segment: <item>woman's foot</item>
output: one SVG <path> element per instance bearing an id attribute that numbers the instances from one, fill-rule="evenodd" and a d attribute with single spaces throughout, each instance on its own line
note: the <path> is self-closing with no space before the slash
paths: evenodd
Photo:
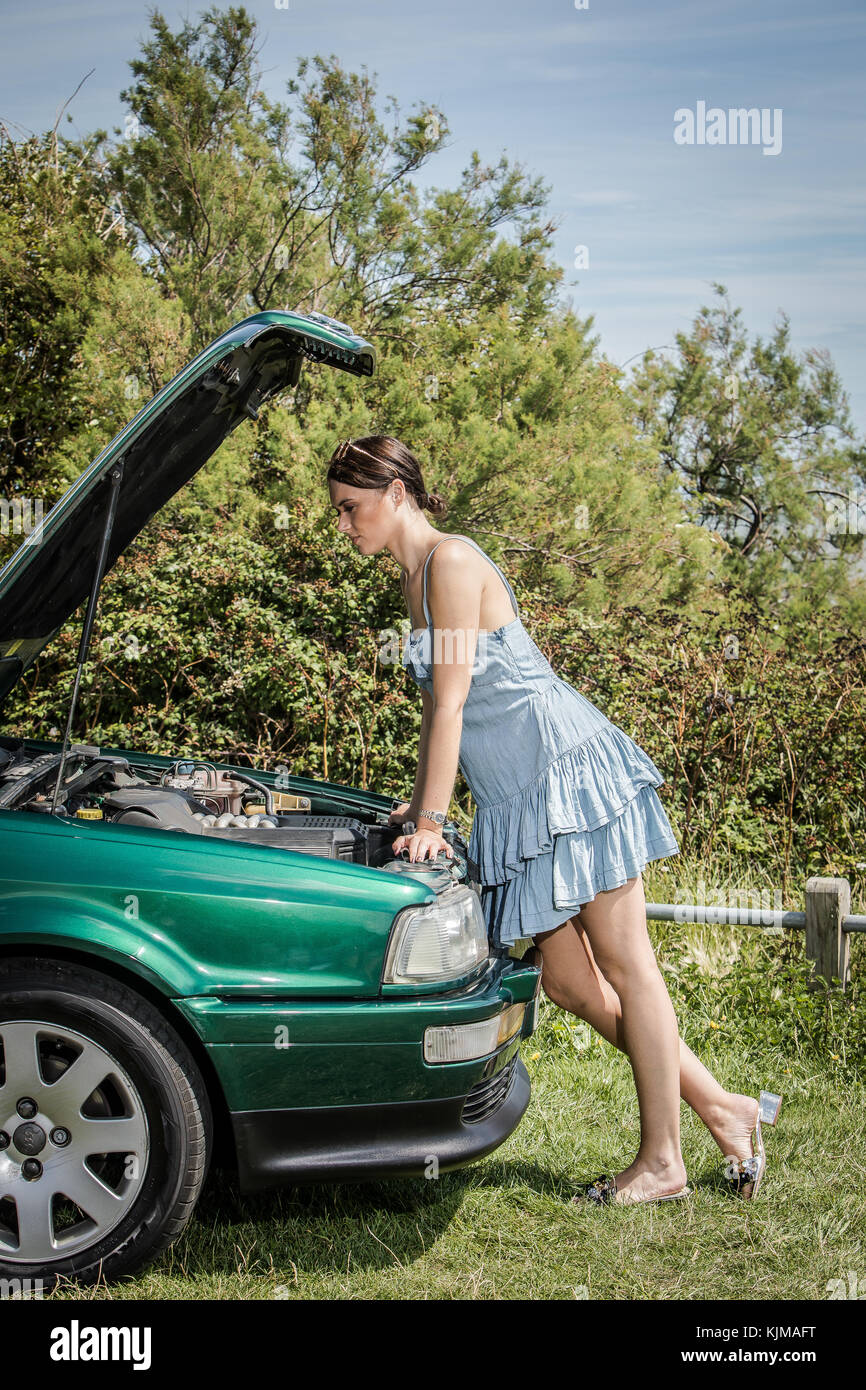
<path id="1" fill-rule="evenodd" d="M 729 1092 L 725 1105 L 706 1118 L 707 1127 L 725 1157 L 733 1156 L 740 1160 L 751 1158 L 753 1154 L 752 1134 L 757 1122 L 759 1106 L 756 1098 Z"/>
<path id="2" fill-rule="evenodd" d="M 616 1193 L 613 1201 L 617 1204 L 635 1203 L 652 1200 L 678 1192 L 687 1184 L 686 1170 L 681 1157 L 676 1160 L 651 1164 L 637 1159 L 623 1171 L 615 1175 Z"/>

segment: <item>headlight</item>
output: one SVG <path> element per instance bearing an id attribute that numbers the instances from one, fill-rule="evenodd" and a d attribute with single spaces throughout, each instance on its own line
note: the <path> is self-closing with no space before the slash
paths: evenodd
<path id="1" fill-rule="evenodd" d="M 488 957 L 487 929 L 478 895 L 465 885 L 440 893 L 434 903 L 405 909 L 397 915 L 387 954 L 383 984 L 407 984 L 445 981 L 463 976 Z"/>

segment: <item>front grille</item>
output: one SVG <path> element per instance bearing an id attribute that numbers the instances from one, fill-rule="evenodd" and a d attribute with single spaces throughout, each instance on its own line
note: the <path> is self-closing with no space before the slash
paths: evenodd
<path id="1" fill-rule="evenodd" d="M 488 1118 L 498 1110 L 508 1097 L 514 1081 L 517 1056 L 515 1055 L 504 1067 L 490 1078 L 476 1085 L 467 1096 L 462 1113 L 462 1121 L 468 1124 L 477 1123 Z"/>

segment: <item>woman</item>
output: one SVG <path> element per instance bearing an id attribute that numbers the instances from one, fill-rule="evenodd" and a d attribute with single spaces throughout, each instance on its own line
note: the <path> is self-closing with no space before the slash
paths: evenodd
<path id="1" fill-rule="evenodd" d="M 557 677 L 521 623 L 513 590 L 498 566 L 468 537 L 442 535 L 423 515 L 444 513 L 443 499 L 426 493 L 418 461 L 405 445 L 390 436 L 373 435 L 341 443 L 330 461 L 327 478 L 339 528 L 363 555 L 388 550 L 401 565 L 403 594 L 414 628 L 402 661 L 422 691 L 423 710 L 416 780 L 411 800 L 393 814 L 398 825 L 411 820 L 416 829 L 394 840 L 394 854 L 406 847 L 412 861 L 453 853 L 441 834 L 459 765 L 477 806 L 468 850 L 488 888 L 483 898 L 493 941 L 504 947 L 531 937 L 541 959 L 543 990 L 554 1002 L 587 1022 L 630 1057 L 640 1107 L 641 1139 L 635 1160 L 612 1178 L 603 1174 L 573 1199 L 604 1204 L 668 1200 L 690 1195 L 680 1147 L 680 1096 L 699 1114 L 726 1157 L 725 1175 L 731 1191 L 751 1198 L 759 1188 L 765 1164 L 760 1121 L 774 1123 L 781 1098 L 762 1092 L 761 1100 L 725 1091 L 679 1038 L 675 1015 L 648 936 L 641 871 L 649 861 L 678 853 L 678 846 L 655 789 L 664 779 L 648 756 L 571 685 Z"/>

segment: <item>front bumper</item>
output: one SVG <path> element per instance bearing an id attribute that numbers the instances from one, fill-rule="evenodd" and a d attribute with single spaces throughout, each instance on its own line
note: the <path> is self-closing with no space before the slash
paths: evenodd
<path id="1" fill-rule="evenodd" d="M 207 1047 L 229 1109 L 242 1190 L 249 1192 L 286 1182 L 365 1180 L 380 1176 L 429 1176 L 479 1159 L 502 1143 L 517 1125 L 529 1102 L 529 1078 L 519 1056 L 520 1039 L 529 1037 L 536 1026 L 540 971 L 509 958 L 498 958 L 477 983 L 450 994 L 357 1001 L 259 1001 L 205 997 L 175 1001 Z M 525 1005 L 521 1031 L 491 1054 L 467 1061 L 427 1063 L 423 1055 L 426 1028 L 477 1023 L 500 1015 L 517 1002 Z"/>
<path id="2" fill-rule="evenodd" d="M 530 1080 L 514 1044 L 509 1045 L 512 1056 L 491 1079 L 491 1105 L 482 1118 L 466 1123 L 465 1114 L 474 1097 L 377 1105 L 278 1111 L 235 1112 L 231 1115 L 242 1192 L 248 1193 L 290 1182 L 361 1181 L 385 1177 L 437 1177 L 439 1173 L 461 1167 L 495 1150 L 515 1129 L 530 1102 Z"/>

